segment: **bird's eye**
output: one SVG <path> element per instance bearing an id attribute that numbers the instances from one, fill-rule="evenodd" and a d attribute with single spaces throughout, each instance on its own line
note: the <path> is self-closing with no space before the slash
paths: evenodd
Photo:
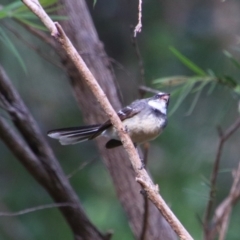
<path id="1" fill-rule="evenodd" d="M 158 100 L 162 100 L 167 103 L 169 102 L 170 94 L 166 93 L 157 93 L 159 94 L 155 95 L 154 99 Z"/>

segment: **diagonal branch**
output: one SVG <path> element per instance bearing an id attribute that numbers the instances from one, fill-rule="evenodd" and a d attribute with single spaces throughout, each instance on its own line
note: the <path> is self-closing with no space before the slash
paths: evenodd
<path id="1" fill-rule="evenodd" d="M 85 1 L 78 1 L 60 0 L 59 4 L 62 6 L 59 15 L 68 16 L 68 21 L 62 22 L 67 35 L 71 40 L 73 44 L 82 57 L 93 74 L 111 103 L 114 109 L 118 110 L 122 108 L 120 99 L 122 99 L 118 84 L 104 48 L 103 44 L 100 40 L 91 18 L 89 10 Z M 142 224 L 144 216 L 144 200 L 142 196 L 139 192 L 141 188 L 135 180 L 135 175 L 123 147 L 115 148 L 110 151 L 105 148 L 105 140 L 103 143 L 102 139 L 96 139 L 96 144 L 106 166 L 112 179 L 117 196 L 127 216 L 128 221 L 135 238 L 140 240 L 140 235 L 142 231 Z M 66 68 L 73 91 L 86 123 L 91 124 L 98 122 L 102 122 L 106 120 L 106 115 L 97 102 L 94 96 L 86 85 L 84 80 L 78 72 L 71 61 L 66 59 L 66 55 L 63 49 L 58 46 L 58 50 L 61 56 L 61 61 Z M 146 239 L 158 240 L 159 238 L 167 240 L 173 240 L 177 239 L 175 233 L 162 215 L 154 205 L 149 202 L 149 212 L 148 225 L 145 233 Z M 132 204 L 134 198 L 134 208 Z M 81 30 L 78 29 L 81 25 Z"/>
<path id="2" fill-rule="evenodd" d="M 136 179 L 143 187 L 146 192 L 148 197 L 157 207 L 172 227 L 177 234 L 183 239 L 192 239 L 192 238 L 179 221 L 171 211 L 167 205 L 159 194 L 158 189 L 153 183 L 151 179 L 147 173 L 145 169 L 141 169 L 141 162 L 132 142 L 131 141 L 128 135 L 125 131 L 120 120 L 110 104 L 106 96 L 90 71 L 82 59 L 77 52 L 59 24 L 52 21 L 47 15 L 37 0 L 32 1 L 30 0 L 23 0 L 24 4 L 29 7 L 29 9 L 35 13 L 49 30 L 54 38 L 59 42 L 71 61 L 74 63 L 79 73 L 85 81 L 89 88 L 95 96 L 97 100 L 100 104 L 106 114 L 111 121 L 114 127 L 117 129 L 119 137 L 121 140 L 131 162 L 133 168 L 136 174 Z"/>
<path id="3" fill-rule="evenodd" d="M 23 138 L 21 138 L 5 120 L 0 117 L 0 137 L 15 155 L 34 177 L 48 192 L 55 201 L 56 203 L 67 204 L 71 207 L 59 208 L 65 217 L 73 232 L 76 240 L 90 239 L 103 240 L 105 238 L 88 219 L 83 210 L 76 194 L 69 183 L 69 182 L 62 170 L 52 151 L 44 139 L 37 125 L 19 95 L 16 91 L 1 66 L 0 69 L 0 103 L 9 114 L 13 122 Z"/>
<path id="4" fill-rule="evenodd" d="M 121 102 L 118 98 L 122 99 L 117 82 L 114 76 L 109 59 L 98 36 L 85 1 L 76 1 L 62 0 L 58 2 L 60 7 L 58 11 L 59 14 L 68 17 L 68 21 L 63 21 L 62 24 L 66 30 L 67 36 L 70 38 L 77 50 L 82 56 L 87 65 L 91 70 L 94 76 L 96 76 L 99 83 L 115 110 L 116 109 L 121 109 Z M 139 192 L 141 188 L 135 180 L 133 170 L 130 166 L 130 161 L 127 159 L 125 150 L 121 147 L 110 151 L 105 148 L 105 144 L 101 139 L 97 139 L 96 144 L 101 155 L 104 163 L 107 168 L 112 179 L 117 196 L 127 216 L 129 224 L 136 239 L 139 239 L 142 231 L 142 223 L 145 215 L 144 206 L 144 199 Z M 68 76 L 76 99 L 83 115 L 85 121 L 89 124 L 94 124 L 98 122 L 106 121 L 106 116 L 97 103 L 95 98 L 86 85 L 84 81 L 74 65 L 68 58 L 65 52 L 53 38 L 47 33 L 42 36 L 43 33 L 26 25 L 22 25 L 33 34 L 51 46 L 59 55 L 62 65 Z M 149 209 L 149 214 L 147 227 L 144 236 L 148 239 L 156 240 L 160 238 L 167 240 L 173 240 L 177 239 L 175 233 L 162 215 L 152 203 L 148 203 Z M 134 199 L 134 209 L 132 206 L 132 199 Z M 78 30 L 81 25 L 81 31 Z"/>
<path id="5" fill-rule="evenodd" d="M 211 175 L 211 179 L 209 196 L 209 200 L 207 205 L 205 214 L 204 219 L 204 231 L 205 239 L 210 239 L 208 238 L 209 234 L 209 230 L 210 232 L 208 225 L 211 215 L 212 210 L 214 203 L 216 189 L 216 185 L 219 168 L 221 156 L 224 144 L 239 128 L 240 126 L 240 118 L 238 118 L 223 134 L 220 130 L 219 133 L 219 137 L 220 135 L 219 142 L 216 157 L 214 163 L 213 169 Z"/>
<path id="6" fill-rule="evenodd" d="M 222 201 L 216 209 L 214 215 L 212 227 L 208 234 L 208 239 L 214 239 L 217 233 L 219 232 L 219 238 L 220 240 L 224 240 L 225 238 L 230 216 L 232 211 L 233 206 L 240 200 L 240 162 L 237 169 L 233 171 L 233 183 L 228 196 Z"/>

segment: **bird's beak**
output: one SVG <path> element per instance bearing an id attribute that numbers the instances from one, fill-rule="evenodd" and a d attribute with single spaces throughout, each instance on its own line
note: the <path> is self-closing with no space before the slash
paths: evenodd
<path id="1" fill-rule="evenodd" d="M 161 94 L 160 99 L 166 100 L 164 101 L 168 102 L 169 101 L 170 95 L 169 93 L 166 93 L 162 95 Z"/>

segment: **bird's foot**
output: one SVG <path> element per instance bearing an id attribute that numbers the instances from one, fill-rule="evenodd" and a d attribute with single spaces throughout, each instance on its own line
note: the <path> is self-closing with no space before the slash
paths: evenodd
<path id="1" fill-rule="evenodd" d="M 125 125 L 124 129 L 126 133 L 129 133 L 129 130 L 127 126 Z"/>
<path id="2" fill-rule="evenodd" d="M 141 162 L 141 167 L 138 169 L 141 170 L 145 168 L 145 163 L 143 158 L 140 158 Z"/>

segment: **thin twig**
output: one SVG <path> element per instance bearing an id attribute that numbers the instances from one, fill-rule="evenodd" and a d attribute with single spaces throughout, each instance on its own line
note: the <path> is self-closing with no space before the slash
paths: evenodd
<path id="1" fill-rule="evenodd" d="M 145 72 L 143 58 L 142 58 L 140 50 L 138 44 L 137 39 L 134 37 L 132 37 L 132 43 L 135 50 L 135 51 L 138 61 L 139 68 L 141 81 L 141 85 L 145 85 Z"/>
<path id="2" fill-rule="evenodd" d="M 210 240 L 215 239 L 216 234 L 219 232 L 219 240 L 224 240 L 226 235 L 227 230 L 229 221 L 233 206 L 240 200 L 240 164 L 239 162 L 237 170 L 233 171 L 233 182 L 232 186 L 228 195 L 219 205 L 216 209 L 215 212 L 212 224 L 211 223 L 211 228 L 208 232 L 207 238 L 206 239 Z"/>
<path id="3" fill-rule="evenodd" d="M 149 142 L 147 142 L 143 144 L 143 154 L 144 164 L 147 165 L 148 159 L 148 155 L 150 146 Z"/>
<path id="4" fill-rule="evenodd" d="M 40 131 L 37 124 L 25 105 L 20 96 L 12 84 L 2 67 L 0 65 L 0 101 L 6 111 L 7 111 L 20 134 L 17 134 L 14 127 L 10 126 L 3 118 L 0 118 L 0 137 L 38 182 L 47 190 L 50 195 L 57 203 L 66 202 L 73 204 L 75 208 L 68 207 L 60 208 L 61 213 L 62 212 L 70 226 L 76 239 L 80 236 L 87 238 L 91 237 L 95 239 L 104 239 L 104 235 L 102 235 L 90 221 L 87 217 L 81 206 L 77 196 L 67 179 L 60 166 L 51 149 L 45 140 Z"/>
<path id="5" fill-rule="evenodd" d="M 140 240 L 146 240 L 146 234 L 148 226 L 149 209 L 149 204 L 147 195 L 143 189 L 142 193 L 144 200 L 144 212 L 143 216 L 142 229 L 140 237 Z"/>
<path id="6" fill-rule="evenodd" d="M 219 136 L 219 142 L 216 157 L 214 163 L 213 169 L 211 174 L 209 198 L 204 218 L 204 231 L 205 239 L 207 239 L 208 233 L 209 232 L 208 223 L 210 219 L 214 202 L 216 190 L 216 183 L 219 170 L 220 161 L 223 148 L 225 142 L 231 137 L 233 133 L 237 131 L 240 126 L 240 118 L 239 118 L 224 132 L 220 131 L 221 134 Z"/>
<path id="7" fill-rule="evenodd" d="M 136 37 L 138 32 L 139 33 L 140 33 L 142 29 L 142 0 L 139 0 L 138 9 L 138 22 L 136 26 L 135 25 L 134 33 L 134 37 Z"/>
<path id="8" fill-rule="evenodd" d="M 139 86 L 139 92 L 141 97 L 145 97 L 143 96 L 148 92 L 155 94 L 159 93 L 159 91 L 155 89 L 149 87 L 143 86 Z"/>
<path id="9" fill-rule="evenodd" d="M 97 157 L 94 157 L 94 158 L 88 161 L 86 161 L 80 164 L 80 166 L 75 169 L 70 173 L 67 175 L 67 179 L 68 177 L 69 179 L 73 177 L 76 173 L 80 171 L 88 165 L 92 163 L 92 162 L 96 160 Z"/>
<path id="10" fill-rule="evenodd" d="M 51 208 L 68 207 L 74 207 L 72 208 L 76 207 L 71 203 L 51 203 L 53 204 L 48 204 L 35 207 L 29 208 L 15 212 L 0 212 L 0 217 L 4 216 L 5 217 L 10 217 L 22 215 L 34 212 L 41 210 L 49 209 Z"/>
<path id="11" fill-rule="evenodd" d="M 140 236 L 140 240 L 145 240 L 146 238 L 146 234 L 148 226 L 149 209 L 149 202 L 144 190 L 142 191 L 144 200 L 144 205 L 143 210 L 144 210 L 142 226 L 142 231 Z M 143 152 L 144 156 L 143 157 L 143 161 L 145 165 L 146 166 L 148 158 L 149 147 L 149 143 L 145 143 L 143 146 L 144 150 Z"/>
<path id="12" fill-rule="evenodd" d="M 117 69 L 121 70 L 128 76 L 132 75 L 130 73 L 126 68 L 126 67 L 119 62 L 117 60 L 110 57 L 108 57 L 108 59 L 112 64 L 116 66 L 116 70 Z"/>
<path id="13" fill-rule="evenodd" d="M 5 23 L 4 26 L 17 37 L 17 39 L 21 41 L 24 44 L 30 49 L 34 50 L 37 54 L 48 62 L 61 69 L 63 69 L 63 66 L 61 65 L 56 61 L 55 61 L 49 57 L 50 56 L 42 52 L 39 48 L 34 45 L 30 43 L 25 39 L 23 38 L 21 34 L 20 34 L 13 28 L 9 25 Z M 54 52 L 57 54 L 57 51 Z M 37 32 L 36 30 L 35 32 Z M 54 49 L 53 47 L 52 49 Z M 43 34 L 42 35 L 43 37 Z"/>
<path id="14" fill-rule="evenodd" d="M 191 240 L 192 238 L 173 213 L 159 194 L 158 188 L 154 185 L 146 170 L 141 168 L 142 165 L 134 146 L 127 133 L 124 129 L 122 123 L 118 117 L 116 113 L 110 104 L 105 94 L 92 74 L 66 35 L 59 23 L 54 23 L 45 12 L 37 0 L 32 1 L 30 0 L 23 0 L 26 6 L 30 8 L 40 19 L 49 30 L 54 38 L 60 43 L 62 47 L 66 52 L 67 55 L 75 65 L 80 74 L 85 81 L 86 84 L 95 96 L 97 100 L 100 104 L 109 119 L 117 130 L 119 137 L 123 144 L 123 146 L 126 151 L 131 162 L 133 168 L 136 174 L 136 179 L 142 186 L 146 192 L 148 197 L 156 206 L 161 212 L 176 233 L 183 239 Z"/>

